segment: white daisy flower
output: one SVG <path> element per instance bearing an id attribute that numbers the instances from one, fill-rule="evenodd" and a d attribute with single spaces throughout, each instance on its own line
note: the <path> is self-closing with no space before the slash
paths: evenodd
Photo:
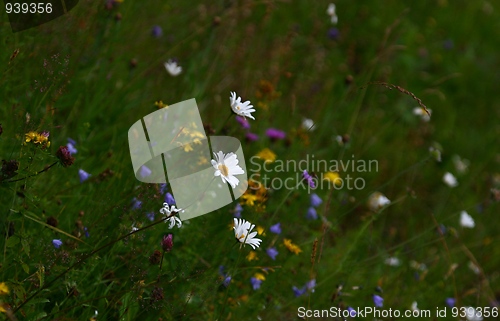
<path id="1" fill-rule="evenodd" d="M 251 232 L 255 225 L 243 219 L 234 218 L 234 227 L 235 237 L 240 243 L 245 244 L 249 244 L 254 250 L 259 247 L 262 240 L 254 237 L 257 235 L 257 232 Z"/>
<path id="2" fill-rule="evenodd" d="M 475 223 L 473 219 L 466 211 L 462 211 L 460 217 L 460 224 L 462 227 L 469 228 L 473 228 L 475 227 Z"/>
<path id="3" fill-rule="evenodd" d="M 430 115 L 426 112 L 424 108 L 420 107 L 415 107 L 413 110 L 413 114 L 419 116 L 420 116 L 423 121 L 428 122 L 430 119 Z M 432 111 L 431 109 L 427 109 L 429 112 L 430 114 Z"/>
<path id="4" fill-rule="evenodd" d="M 386 196 L 379 192 L 374 192 L 369 196 L 368 205 L 371 210 L 376 212 L 385 206 L 390 204 L 391 202 Z"/>
<path id="5" fill-rule="evenodd" d="M 248 117 L 254 120 L 256 119 L 251 115 L 251 113 L 256 111 L 250 103 L 250 101 L 247 101 L 243 103 L 241 101 L 241 97 L 237 96 L 235 92 L 231 92 L 230 101 L 232 111 L 238 115 L 244 117 Z"/>
<path id="6" fill-rule="evenodd" d="M 394 257 L 390 257 L 385 260 L 385 264 L 390 265 L 388 266 L 393 266 L 395 267 L 400 265 L 400 260 L 398 258 Z"/>
<path id="7" fill-rule="evenodd" d="M 166 69 L 171 76 L 175 76 L 179 75 L 182 71 L 182 67 L 177 64 L 178 63 L 172 60 L 167 61 L 169 62 L 164 63 L 164 65 Z"/>
<path id="8" fill-rule="evenodd" d="M 214 153 L 215 160 L 211 159 L 211 163 L 216 171 L 215 170 L 214 176 L 221 176 L 221 178 L 224 183 L 227 182 L 231 185 L 233 189 L 238 185 L 239 181 L 234 175 L 244 174 L 244 170 L 238 165 L 237 155 L 231 152 L 226 155 L 221 151 L 217 152 L 219 153 Z"/>
<path id="9" fill-rule="evenodd" d="M 302 128 L 305 130 L 311 131 L 315 130 L 315 124 L 313 120 L 306 118 L 304 118 L 302 122 Z"/>
<path id="10" fill-rule="evenodd" d="M 453 187 L 451 188 L 458 186 L 458 183 L 456 179 L 451 173 L 447 172 L 446 172 L 443 177 L 443 182 L 450 187 Z"/>
<path id="11" fill-rule="evenodd" d="M 327 10 L 327 14 L 331 17 L 331 20 L 332 24 L 337 24 L 338 20 L 338 18 L 336 14 L 336 8 L 335 4 L 331 3 L 330 3 Z"/>
<path id="12" fill-rule="evenodd" d="M 175 205 L 169 206 L 169 204 L 165 202 L 160 210 L 161 214 L 165 215 L 165 223 L 169 222 L 170 223 L 168 228 L 170 229 L 174 227 L 176 224 L 179 229 L 182 225 L 182 222 L 178 216 L 176 215 L 180 212 L 185 212 L 181 209 L 176 207 Z"/>

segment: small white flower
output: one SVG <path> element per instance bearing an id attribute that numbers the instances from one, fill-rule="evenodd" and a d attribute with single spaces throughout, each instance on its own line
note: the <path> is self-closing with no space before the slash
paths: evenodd
<path id="1" fill-rule="evenodd" d="M 450 187 L 453 187 L 451 188 L 458 186 L 458 183 L 456 179 L 451 173 L 447 172 L 446 172 L 443 177 L 443 182 Z"/>
<path id="2" fill-rule="evenodd" d="M 169 206 L 169 204 L 165 202 L 160 210 L 161 214 L 165 215 L 165 223 L 169 222 L 169 229 L 173 228 L 176 224 L 179 229 L 182 225 L 182 222 L 178 216 L 176 215 L 180 212 L 185 212 L 181 209 L 176 207 L 175 205 Z"/>
<path id="3" fill-rule="evenodd" d="M 390 204 L 391 202 L 386 196 L 379 192 L 374 192 L 369 196 L 368 205 L 371 210 L 376 212 L 385 206 Z"/>
<path id="4" fill-rule="evenodd" d="M 336 8 L 335 4 L 331 3 L 330 3 L 327 10 L 327 14 L 331 17 L 331 20 L 332 24 L 337 24 L 338 20 L 338 18 L 336 14 Z"/>
<path id="5" fill-rule="evenodd" d="M 302 128 L 305 130 L 311 131 L 315 130 L 315 124 L 312 119 L 304 118 L 302 122 Z"/>
<path id="6" fill-rule="evenodd" d="M 469 261 L 468 265 L 469 269 L 473 271 L 476 275 L 479 275 L 481 272 L 480 268 L 474 263 L 471 261 Z"/>
<path id="7" fill-rule="evenodd" d="M 182 67 L 177 64 L 178 63 L 172 60 L 167 61 L 169 62 L 164 63 L 164 65 L 166 69 L 171 76 L 175 76 L 179 75 L 182 71 Z"/>
<path id="8" fill-rule="evenodd" d="M 234 218 L 234 227 L 235 237 L 240 243 L 245 244 L 249 244 L 254 250 L 259 247 L 262 240 L 254 237 L 257 235 L 257 232 L 251 232 L 255 225 L 243 219 Z"/>
<path id="9" fill-rule="evenodd" d="M 462 211 L 460 217 L 460 225 L 463 227 L 469 228 L 473 228 L 475 227 L 475 223 L 473 219 L 466 211 Z"/>
<path id="10" fill-rule="evenodd" d="M 417 303 L 415 300 L 413 303 L 412 301 L 411 310 L 414 311 L 419 311 L 421 310 L 417 307 Z"/>
<path id="11" fill-rule="evenodd" d="M 459 155 L 455 155 L 453 157 L 452 156 L 453 162 L 458 173 L 462 174 L 466 172 L 467 172 L 470 162 L 466 159 L 462 159 Z"/>
<path id="12" fill-rule="evenodd" d="M 237 96 L 235 92 L 231 92 L 230 101 L 232 111 L 238 115 L 244 117 L 248 117 L 254 120 L 256 119 L 251 115 L 251 113 L 256 111 L 250 103 L 250 101 L 247 101 L 243 103 L 241 101 L 241 97 Z"/>
<path id="13" fill-rule="evenodd" d="M 400 260 L 398 258 L 394 257 L 390 257 L 385 260 L 385 264 L 389 265 L 390 266 L 399 266 L 400 264 Z"/>
<path id="14" fill-rule="evenodd" d="M 340 146 L 343 146 L 344 144 L 343 139 L 341 135 L 337 135 L 335 138 L 335 139 Z"/>
<path id="15" fill-rule="evenodd" d="M 464 307 L 464 310 L 466 314 L 466 320 L 469 321 L 482 321 L 483 319 L 482 315 L 482 311 L 478 309 L 471 307 Z"/>
<path id="16" fill-rule="evenodd" d="M 216 155 L 214 152 L 215 160 L 211 159 L 211 163 L 216 171 L 215 170 L 214 176 L 221 176 L 223 183 L 227 182 L 231 185 L 233 189 L 238 185 L 239 181 L 234 175 L 244 174 L 244 170 L 238 165 L 237 155 L 231 152 L 226 155 L 220 150 Z"/>
<path id="17" fill-rule="evenodd" d="M 424 108 L 420 107 L 415 107 L 413 110 L 413 114 L 419 116 L 420 116 L 423 121 L 428 122 L 430 119 L 430 115 L 426 112 Z M 431 109 L 427 109 L 429 112 L 430 114 L 432 111 Z"/>

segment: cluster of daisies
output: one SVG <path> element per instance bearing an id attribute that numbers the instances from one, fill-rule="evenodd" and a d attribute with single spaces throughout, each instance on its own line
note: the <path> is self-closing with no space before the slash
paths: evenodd
<path id="1" fill-rule="evenodd" d="M 238 165 L 239 161 L 236 154 L 232 152 L 226 153 L 219 151 L 216 154 L 214 151 L 214 157 L 211 161 L 214 171 L 214 177 L 220 177 L 223 183 L 228 183 L 234 190 L 240 181 L 236 176 L 245 173 L 243 169 Z M 262 240 L 256 238 L 257 232 L 252 232 L 255 225 L 243 219 L 238 219 L 234 218 L 234 231 L 236 240 L 242 244 L 249 244 L 253 249 L 259 247 Z M 242 102 L 242 99 L 234 92 L 230 92 L 230 105 L 232 112 L 246 121 L 246 117 L 256 120 L 252 115 L 255 110 L 249 101 Z M 176 226 L 179 228 L 183 225 L 179 216 L 184 210 L 180 208 L 176 208 L 175 201 L 171 202 L 166 201 L 159 212 L 164 216 L 165 223 L 169 223 L 170 229 Z M 174 61 L 170 60 L 165 66 L 168 72 L 174 76 L 180 74 L 182 68 Z M 136 208 L 141 206 L 134 205 Z"/>

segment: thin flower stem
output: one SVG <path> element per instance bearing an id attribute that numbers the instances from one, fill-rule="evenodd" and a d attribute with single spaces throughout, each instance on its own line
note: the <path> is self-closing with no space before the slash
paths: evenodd
<path id="1" fill-rule="evenodd" d="M 304 178 L 302 178 L 297 184 L 294 188 L 289 191 L 282 200 L 268 221 L 269 222 L 267 228 L 268 229 L 273 224 L 273 220 L 275 216 L 292 193 L 293 192 L 301 185 L 303 180 L 304 182 Z"/>
<path id="2" fill-rule="evenodd" d="M 228 295 L 229 289 L 229 285 L 228 283 L 225 294 L 224 299 L 222 303 L 222 308 L 220 313 L 217 319 L 215 320 L 221 320 L 222 317 L 225 309 L 226 302 Z M 227 274 L 231 277 L 231 281 L 234 276 L 237 269 L 238 264 L 239 264 L 242 252 L 242 248 L 240 246 L 240 248 L 237 260 L 232 270 L 234 272 L 230 274 Z M 248 232 L 247 235 L 245 238 L 245 241 L 248 234 Z M 243 244 L 245 243 L 240 243 Z"/>
<path id="3" fill-rule="evenodd" d="M 229 120 L 233 115 L 232 111 L 227 118 L 225 120 L 220 127 L 216 132 L 217 134 L 221 134 L 220 133 Z"/>
<path id="4" fill-rule="evenodd" d="M 14 180 L 6 181 L 6 183 L 10 183 L 19 181 L 32 177 L 36 176 L 44 172 L 45 172 L 58 163 L 59 162 L 56 162 L 54 163 L 40 171 L 28 176 Z"/>

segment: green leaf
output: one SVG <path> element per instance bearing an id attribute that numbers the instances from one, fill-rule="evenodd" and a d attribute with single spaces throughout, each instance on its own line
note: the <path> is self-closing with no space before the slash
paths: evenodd
<path id="1" fill-rule="evenodd" d="M 28 274 L 29 274 L 29 267 L 26 263 L 22 262 L 21 264 L 24 271 Z"/>
<path id="2" fill-rule="evenodd" d="M 22 239 L 21 242 L 23 249 L 28 257 L 30 256 L 30 247 L 29 243 L 26 239 Z"/>
<path id="3" fill-rule="evenodd" d="M 13 247 L 18 244 L 20 240 L 19 237 L 15 236 L 11 236 L 13 237 L 8 238 L 6 244 L 6 245 L 8 248 Z"/>

